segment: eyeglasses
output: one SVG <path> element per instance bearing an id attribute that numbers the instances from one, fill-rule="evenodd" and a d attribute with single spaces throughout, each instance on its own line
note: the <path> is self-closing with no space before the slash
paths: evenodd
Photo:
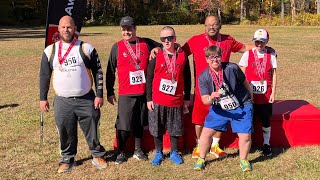
<path id="1" fill-rule="evenodd" d="M 176 37 L 174 36 L 167 36 L 165 37 L 160 37 L 160 40 L 163 42 L 165 42 L 166 38 L 168 41 L 174 41 L 172 40 Z"/>
<path id="2" fill-rule="evenodd" d="M 212 60 L 217 60 L 221 58 L 221 56 L 212 56 L 214 55 L 207 57 L 207 60 L 214 61 Z"/>
<path id="3" fill-rule="evenodd" d="M 218 28 L 219 26 L 219 24 L 214 24 L 212 25 L 208 24 L 204 26 L 209 29 L 210 28 Z"/>

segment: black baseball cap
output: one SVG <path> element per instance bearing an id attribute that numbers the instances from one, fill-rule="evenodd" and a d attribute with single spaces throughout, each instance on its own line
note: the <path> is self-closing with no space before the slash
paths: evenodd
<path id="1" fill-rule="evenodd" d="M 122 17 L 120 21 L 120 26 L 135 26 L 135 23 L 132 17 L 128 16 L 124 16 L 126 17 Z"/>

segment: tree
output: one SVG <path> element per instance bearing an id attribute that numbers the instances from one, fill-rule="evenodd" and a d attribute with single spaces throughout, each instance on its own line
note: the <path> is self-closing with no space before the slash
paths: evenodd
<path id="1" fill-rule="evenodd" d="M 190 0 L 190 3 L 196 6 L 196 11 L 203 12 L 208 15 L 218 15 L 219 5 L 220 4 L 219 0 Z"/>
<path id="2" fill-rule="evenodd" d="M 284 24 L 284 0 L 281 0 L 281 22 L 283 26 Z"/>
<path id="3" fill-rule="evenodd" d="M 250 16 L 249 11 L 250 13 L 249 4 L 249 0 L 246 0 L 246 6 L 245 7 L 246 13 L 245 17 L 246 15 L 246 19 L 249 19 Z"/>
<path id="4" fill-rule="evenodd" d="M 244 0 L 241 0 L 240 3 L 240 21 L 243 21 L 244 17 Z"/>
<path id="5" fill-rule="evenodd" d="M 292 22 L 294 22 L 296 17 L 296 7 L 295 0 L 290 0 L 291 6 L 291 14 Z"/>

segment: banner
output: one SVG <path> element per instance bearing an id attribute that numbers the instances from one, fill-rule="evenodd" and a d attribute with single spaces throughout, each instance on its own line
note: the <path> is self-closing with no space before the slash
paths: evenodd
<path id="1" fill-rule="evenodd" d="M 77 29 L 75 33 L 75 37 L 77 38 L 81 30 L 83 22 L 84 16 L 85 16 L 87 0 L 48 0 L 47 20 L 46 25 L 46 36 L 45 47 L 55 42 L 60 38 L 58 30 L 58 26 L 60 18 L 66 15 L 73 17 L 75 24 L 77 27 Z"/>

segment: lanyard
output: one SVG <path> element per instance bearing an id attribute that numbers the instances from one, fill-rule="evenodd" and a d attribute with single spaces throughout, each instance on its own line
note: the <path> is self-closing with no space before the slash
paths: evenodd
<path id="1" fill-rule="evenodd" d="M 62 64 L 65 60 L 68 55 L 75 44 L 76 42 L 76 38 L 74 38 L 67 50 L 63 57 L 61 57 L 62 45 L 62 41 L 61 39 L 59 43 L 58 56 L 59 64 Z"/>
<path id="2" fill-rule="evenodd" d="M 266 67 L 267 57 L 266 49 L 264 50 L 264 54 L 263 61 L 264 62 L 260 63 L 257 52 L 256 48 L 254 51 L 255 65 L 256 69 L 256 73 L 262 80 L 264 77 Z"/>
<path id="3" fill-rule="evenodd" d="M 126 47 L 129 52 L 131 57 L 134 61 L 135 65 L 137 69 L 140 69 L 139 65 L 140 61 L 139 63 L 140 53 L 140 48 L 139 39 L 137 36 L 136 41 L 136 53 L 134 54 L 133 50 L 130 45 L 128 41 L 124 40 L 124 43 Z"/>
<path id="4" fill-rule="evenodd" d="M 171 73 L 171 76 L 172 80 L 175 80 L 175 75 L 176 71 L 175 73 L 176 56 L 176 51 L 174 51 L 173 56 L 171 60 L 170 62 L 170 60 L 167 52 L 164 48 L 163 53 L 165 60 L 166 66 L 169 73 Z"/>
<path id="5" fill-rule="evenodd" d="M 214 74 L 216 73 L 214 72 L 209 68 L 209 72 L 211 76 L 216 88 L 216 92 L 218 92 L 218 90 L 222 87 L 223 79 L 223 70 L 221 66 L 220 65 L 220 70 L 218 71 L 218 75 Z"/>
<path id="6" fill-rule="evenodd" d="M 219 34 L 216 42 L 216 46 L 220 47 L 221 37 L 221 35 Z M 213 45 L 210 40 L 207 34 L 205 32 L 205 36 L 209 44 L 209 46 L 212 46 Z"/>

